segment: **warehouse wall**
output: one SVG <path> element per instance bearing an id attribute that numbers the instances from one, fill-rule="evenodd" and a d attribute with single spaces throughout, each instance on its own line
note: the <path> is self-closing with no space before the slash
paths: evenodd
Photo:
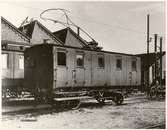
<path id="1" fill-rule="evenodd" d="M 2 19 L 1 21 L 1 40 L 5 40 L 18 42 L 23 43 L 29 43 L 28 40 L 20 36 L 22 35 L 19 33 L 14 29 L 7 24 L 5 24 L 5 23 Z"/>

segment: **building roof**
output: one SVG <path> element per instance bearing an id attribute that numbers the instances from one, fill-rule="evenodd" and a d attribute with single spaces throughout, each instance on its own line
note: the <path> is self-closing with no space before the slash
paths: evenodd
<path id="1" fill-rule="evenodd" d="M 19 27 L 18 29 L 23 32 L 23 31 L 25 28 L 26 32 L 25 30 L 24 32 L 28 37 L 32 38 L 32 35 L 35 24 L 35 21 L 34 21 L 30 23 L 25 25 L 26 26 Z"/>
<path id="2" fill-rule="evenodd" d="M 68 28 L 65 28 L 61 30 L 54 32 L 52 33 L 56 36 L 65 44 L 66 39 L 67 35 L 68 30 L 75 38 L 76 38 L 81 42 L 84 47 L 88 47 L 88 46 L 85 40 L 81 38 L 78 34 L 74 32 L 71 28 L 67 27 Z"/>
<path id="3" fill-rule="evenodd" d="M 68 48 L 76 49 L 86 51 L 92 51 L 102 53 L 100 52 L 105 53 L 113 54 L 120 55 L 128 56 L 141 58 L 139 56 L 132 54 L 122 53 L 110 51 L 98 50 L 93 50 L 86 48 L 82 48 L 71 46 L 66 45 L 62 46 L 57 44 L 38 44 L 33 46 L 30 48 L 34 48 L 40 46 L 55 46 L 59 47 Z"/>
<path id="4" fill-rule="evenodd" d="M 17 32 L 20 34 L 22 35 L 20 36 L 22 36 L 30 42 L 30 37 L 29 37 L 24 33 L 21 31 L 15 26 L 11 23 L 1 16 L 1 22 L 5 22 L 4 23 L 9 25 L 11 27 Z"/>
<path id="5" fill-rule="evenodd" d="M 143 69 L 147 68 L 148 58 L 148 57 L 147 53 L 141 53 L 143 54 L 139 54 L 135 55 L 141 57 L 142 67 Z M 153 53 L 149 53 L 149 66 L 153 65 L 155 62 L 156 57 L 155 59 L 156 55 L 154 51 Z M 160 52 L 157 53 L 157 58 L 160 59 Z M 166 53 L 164 50 L 162 53 L 162 55 L 163 57 Z"/>
<path id="6" fill-rule="evenodd" d="M 147 53 L 144 53 L 140 54 L 135 54 L 138 56 L 143 57 L 147 57 L 147 55 L 148 57 Z M 149 56 L 155 58 L 155 55 L 156 53 L 154 52 L 150 53 L 149 52 Z M 163 50 L 162 55 L 165 55 L 166 53 L 166 51 L 164 51 Z M 158 57 L 160 57 L 160 52 L 157 52 L 157 54 Z"/>
<path id="7" fill-rule="evenodd" d="M 31 39 L 32 37 L 32 35 L 34 30 L 35 24 L 37 24 L 44 30 L 52 37 L 61 44 L 63 44 L 61 40 L 56 37 L 56 36 L 52 34 L 52 32 L 43 25 L 37 20 L 35 20 L 31 22 L 30 23 L 23 26 L 18 29 L 22 31 L 24 30 L 22 29 L 26 29 L 25 34 L 26 32 L 26 35 L 30 37 Z"/>
<path id="8" fill-rule="evenodd" d="M 147 55 L 147 53 L 146 53 L 142 53 L 138 54 L 135 54 L 140 56 Z M 148 53 L 151 55 L 155 55 L 155 52 L 150 52 L 152 53 Z M 163 54 L 167 53 L 165 52 L 167 51 L 162 51 Z M 160 53 L 161 52 L 157 52 L 158 56 Z"/>
<path id="9" fill-rule="evenodd" d="M 67 28 L 61 30 L 54 32 L 53 31 L 53 35 L 54 35 L 60 39 L 63 43 L 65 43 L 67 34 L 67 30 L 68 32 Z"/>

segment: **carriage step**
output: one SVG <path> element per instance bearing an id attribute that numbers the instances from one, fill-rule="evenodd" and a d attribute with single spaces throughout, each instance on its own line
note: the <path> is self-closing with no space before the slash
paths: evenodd
<path id="1" fill-rule="evenodd" d="M 34 97 L 31 97 L 27 98 L 11 98 L 5 99 L 3 100 L 10 101 L 29 101 L 34 100 Z"/>
<path id="2" fill-rule="evenodd" d="M 63 101 L 74 100 L 78 100 L 89 99 L 93 99 L 93 97 L 87 96 L 82 96 L 78 97 L 72 97 L 58 98 L 54 98 L 55 101 Z"/>

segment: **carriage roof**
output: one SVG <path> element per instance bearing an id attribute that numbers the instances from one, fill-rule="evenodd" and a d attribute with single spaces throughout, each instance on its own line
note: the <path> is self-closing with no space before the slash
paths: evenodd
<path id="1" fill-rule="evenodd" d="M 30 48 L 37 48 L 43 46 L 48 46 L 46 47 L 50 46 L 54 47 L 53 46 L 66 48 L 79 49 L 77 50 L 90 51 L 99 52 L 111 54 L 116 54 L 130 56 L 140 57 L 133 54 L 122 53 L 109 51 L 99 50 L 92 50 L 88 48 L 82 48 L 70 46 L 63 45 L 62 47 L 62 45 L 54 44 L 37 44 L 39 45 L 35 45 Z"/>

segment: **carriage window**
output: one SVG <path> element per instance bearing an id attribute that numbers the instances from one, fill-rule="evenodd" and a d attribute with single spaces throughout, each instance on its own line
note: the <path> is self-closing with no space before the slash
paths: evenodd
<path id="1" fill-rule="evenodd" d="M 19 58 L 19 69 L 24 69 L 24 55 L 21 55 L 20 53 Z"/>
<path id="2" fill-rule="evenodd" d="M 132 71 L 136 71 L 136 60 L 133 60 L 132 63 Z"/>
<path id="3" fill-rule="evenodd" d="M 98 67 L 103 68 L 104 68 L 105 64 L 104 66 L 104 57 L 103 56 L 99 56 L 98 59 Z"/>
<path id="4" fill-rule="evenodd" d="M 84 54 L 77 54 L 76 57 L 76 63 L 77 67 L 84 67 Z"/>
<path id="5" fill-rule="evenodd" d="M 117 70 L 121 70 L 122 68 L 122 59 L 117 59 L 116 62 L 116 66 Z"/>
<path id="6" fill-rule="evenodd" d="M 57 55 L 57 64 L 59 65 L 66 66 L 66 53 L 64 52 L 58 52 Z"/>
<path id="7" fill-rule="evenodd" d="M 2 69 L 7 69 L 8 67 L 8 54 L 7 53 L 3 53 L 2 56 Z"/>

